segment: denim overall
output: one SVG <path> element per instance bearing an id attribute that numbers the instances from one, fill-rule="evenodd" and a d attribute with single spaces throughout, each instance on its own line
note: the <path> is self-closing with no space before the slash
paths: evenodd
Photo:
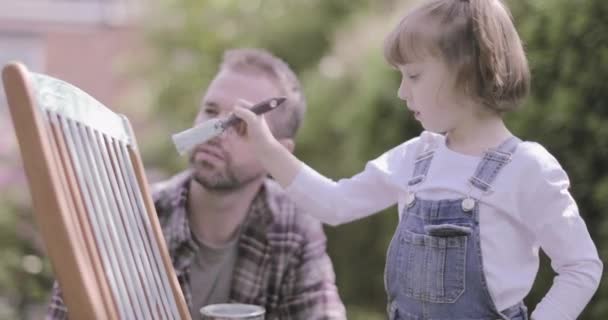
<path id="1" fill-rule="evenodd" d="M 412 177 L 408 183 L 408 192 L 402 217 L 388 249 L 385 279 L 388 298 L 388 317 L 392 320 L 528 320 L 527 311 L 523 302 L 499 312 L 490 295 L 484 275 L 480 243 L 479 202 L 483 195 L 491 190 L 491 184 L 502 168 L 508 163 L 520 140 L 514 137 L 502 143 L 498 148 L 488 150 L 478 165 L 473 177 L 469 179 L 469 193 L 461 199 L 427 200 L 416 197 L 416 189 L 424 182 L 433 158 L 435 148 L 421 152 L 416 157 Z"/>

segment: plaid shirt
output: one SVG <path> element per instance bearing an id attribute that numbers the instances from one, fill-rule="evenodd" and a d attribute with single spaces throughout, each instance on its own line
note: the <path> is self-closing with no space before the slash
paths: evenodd
<path id="1" fill-rule="evenodd" d="M 238 246 L 238 255 L 230 288 L 230 301 L 260 305 L 266 307 L 266 319 L 346 319 L 345 310 L 337 291 L 333 266 L 326 252 L 326 239 L 320 223 L 313 218 L 299 211 L 274 181 L 267 179 L 252 203 L 248 214 L 243 224 Z M 190 268 L 198 248 L 190 230 L 186 205 L 191 175 L 186 171 L 152 187 L 155 206 L 177 277 L 188 305 L 191 301 Z M 67 319 L 67 309 L 63 302 L 59 286 L 55 283 L 46 320 Z"/>

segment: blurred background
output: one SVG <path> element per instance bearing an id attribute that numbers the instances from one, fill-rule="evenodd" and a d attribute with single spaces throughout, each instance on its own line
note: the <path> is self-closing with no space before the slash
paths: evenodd
<path id="1" fill-rule="evenodd" d="M 178 156 L 169 136 L 190 126 L 205 88 L 216 71 L 223 50 L 236 47 L 264 47 L 286 60 L 301 77 L 309 104 L 306 120 L 297 140 L 296 154 L 324 174 L 334 178 L 349 176 L 361 170 L 367 161 L 419 133 L 421 129 L 409 116 L 396 96 L 400 76 L 382 60 L 382 42 L 386 34 L 413 1 L 400 0 L 125 0 L 0 0 L 0 63 L 19 59 L 32 70 L 45 73 L 75 84 L 115 111 L 126 114 L 132 121 L 150 181 L 156 181 L 183 169 L 187 161 Z M 508 2 L 529 55 L 533 76 L 532 94 L 521 110 L 506 119 L 513 131 L 523 139 L 541 142 L 561 163 L 572 179 L 572 191 L 605 263 L 608 259 L 608 172 L 608 0 L 513 0 Z M 40 319 L 45 310 L 52 282 L 52 271 L 32 218 L 29 194 L 3 92 L 0 92 L 0 232 L 0 319 Z M 385 297 L 383 275 L 386 249 L 397 222 L 396 208 L 390 208 L 387 212 L 337 228 L 327 228 L 329 252 L 334 263 L 339 290 L 348 310 L 349 319 L 385 319 Z M 588 320 L 608 319 L 608 281 L 603 281 L 595 297 L 579 319 Z M 543 258 L 540 274 L 526 302 L 534 307 L 551 284 L 553 275 L 548 260 Z"/>

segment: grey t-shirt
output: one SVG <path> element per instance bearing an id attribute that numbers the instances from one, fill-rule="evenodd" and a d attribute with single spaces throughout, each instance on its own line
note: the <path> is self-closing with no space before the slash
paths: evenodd
<path id="1" fill-rule="evenodd" d="M 228 302 L 230 291 L 232 276 L 237 256 L 237 249 L 238 237 L 237 237 L 221 247 L 213 247 L 208 245 L 194 237 L 199 245 L 199 249 L 191 266 L 190 273 L 190 281 L 192 292 L 192 299 L 190 309 L 193 320 L 201 319 L 200 310 L 205 305 L 216 303 L 224 303 Z"/>

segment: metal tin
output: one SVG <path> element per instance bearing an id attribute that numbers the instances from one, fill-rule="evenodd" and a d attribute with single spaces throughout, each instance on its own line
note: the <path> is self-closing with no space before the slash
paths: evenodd
<path id="1" fill-rule="evenodd" d="M 265 309 L 260 306 L 248 304 L 227 303 L 225 304 L 214 304 L 206 306 L 200 309 L 202 320 L 265 320 Z"/>

